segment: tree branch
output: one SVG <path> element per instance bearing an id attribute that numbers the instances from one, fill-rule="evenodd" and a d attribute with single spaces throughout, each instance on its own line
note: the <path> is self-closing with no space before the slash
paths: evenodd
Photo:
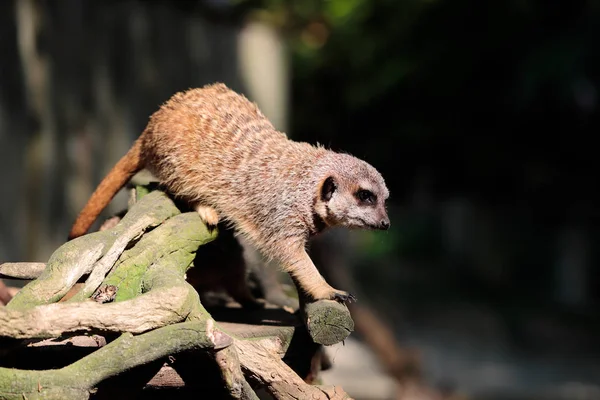
<path id="1" fill-rule="evenodd" d="M 304 314 L 307 330 L 299 317 L 279 309 L 249 310 L 239 309 L 241 316 L 257 318 L 257 324 L 250 325 L 224 322 L 217 323 L 202 305 L 198 293 L 185 280 L 186 271 L 193 265 L 198 247 L 214 239 L 217 231 L 209 232 L 196 212 L 181 213 L 166 195 L 155 191 L 147 194 L 138 201 L 117 225 L 105 231 L 92 233 L 64 244 L 52 256 L 39 278 L 25 286 L 6 307 L 0 308 L 0 338 L 23 339 L 57 338 L 79 332 L 125 332 L 120 338 L 104 346 L 104 342 L 95 344 L 101 348 L 69 365 L 47 370 L 0 368 L 0 399 L 45 398 L 87 398 L 100 382 L 162 358 L 190 350 L 208 351 L 219 370 L 222 384 L 234 399 L 258 400 L 247 379 L 266 388 L 276 399 L 348 399 L 347 394 L 338 387 L 319 387 L 310 385 L 282 360 L 297 355 L 306 375 L 319 343 L 331 344 L 345 339 L 354 327 L 346 307 L 331 301 L 320 301 L 306 306 Z M 90 274 L 88 287 L 65 302 L 50 304 L 60 299 L 84 274 Z M 116 289 L 115 295 L 105 298 L 113 303 L 102 304 L 87 298 L 97 286 Z M 25 347 L 17 346 L 3 352 L 3 359 L 20 359 L 16 354 Z M 25 348 L 29 351 L 41 350 L 58 344 L 47 340 Z M 1 270 L 14 272 L 15 263 Z M 272 312 L 279 312 L 280 319 L 273 319 Z M 39 264 L 25 274 L 33 275 Z"/>
<path id="2" fill-rule="evenodd" d="M 46 263 L 24 262 L 18 262 L 14 263 L 8 263 L 0 264 L 0 278 L 11 279 L 17 279 L 30 280 L 37 279 L 41 274 L 46 267 Z"/>

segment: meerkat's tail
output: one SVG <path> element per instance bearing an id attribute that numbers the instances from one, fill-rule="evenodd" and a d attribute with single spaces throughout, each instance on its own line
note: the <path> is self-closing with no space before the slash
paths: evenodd
<path id="1" fill-rule="evenodd" d="M 110 202 L 119 190 L 139 171 L 143 168 L 141 157 L 141 141 L 139 138 L 126 154 L 122 157 L 98 186 L 77 218 L 71 229 L 68 239 L 70 240 L 85 234 L 101 212 Z"/>

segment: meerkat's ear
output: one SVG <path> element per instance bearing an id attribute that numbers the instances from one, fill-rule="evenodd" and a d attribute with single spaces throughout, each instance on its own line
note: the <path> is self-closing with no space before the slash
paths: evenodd
<path id="1" fill-rule="evenodd" d="M 333 195 L 337 187 L 334 177 L 330 176 L 324 180 L 324 181 L 321 187 L 321 199 L 324 201 L 329 201 Z"/>

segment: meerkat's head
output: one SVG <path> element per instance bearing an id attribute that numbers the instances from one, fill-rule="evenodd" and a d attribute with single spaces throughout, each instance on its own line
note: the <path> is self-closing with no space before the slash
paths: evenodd
<path id="1" fill-rule="evenodd" d="M 386 201 L 390 195 L 382 176 L 374 167 L 362 160 L 346 154 L 336 154 L 327 164 L 326 168 L 321 169 L 321 177 L 314 212 L 327 226 L 343 226 L 348 228 L 365 229 L 374 229 L 387 230 L 390 226 L 390 222 L 386 208 Z"/>

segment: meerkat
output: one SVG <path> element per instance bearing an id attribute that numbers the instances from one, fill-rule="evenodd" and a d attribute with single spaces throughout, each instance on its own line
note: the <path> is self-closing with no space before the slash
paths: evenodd
<path id="1" fill-rule="evenodd" d="M 215 227 L 220 220 L 226 223 L 264 255 L 277 263 L 289 274 L 300 292 L 312 300 L 330 299 L 342 302 L 355 299 L 350 293 L 331 287 L 320 274 L 305 249 L 309 239 L 329 227 L 340 226 L 352 229 L 388 229 L 390 225 L 386 207 L 389 192 L 382 176 L 374 167 L 359 158 L 302 142 L 293 141 L 275 128 L 254 103 L 221 83 L 217 83 L 175 94 L 152 115 L 144 131 L 98 186 L 77 218 L 69 235 L 69 240 L 83 235 L 114 196 L 143 167 L 150 171 L 173 196 L 190 204 L 209 227 Z"/>

